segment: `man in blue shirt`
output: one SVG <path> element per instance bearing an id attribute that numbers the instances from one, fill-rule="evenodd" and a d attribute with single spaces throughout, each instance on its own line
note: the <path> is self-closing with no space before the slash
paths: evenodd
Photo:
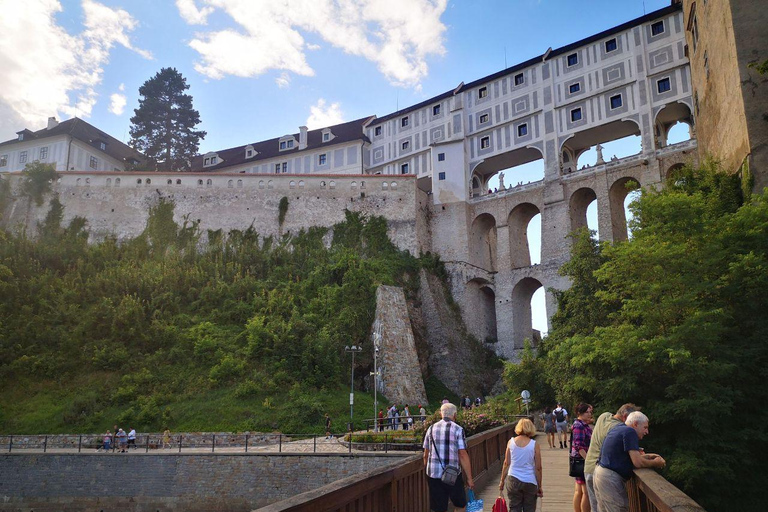
<path id="1" fill-rule="evenodd" d="M 635 411 L 628 415 L 624 425 L 617 426 L 608 433 L 603 442 L 599 460 L 594 473 L 594 488 L 600 512 L 629 512 L 629 506 L 628 497 L 624 483 L 631 477 L 635 468 L 664 468 L 665 460 L 657 454 L 645 454 L 639 446 L 639 440 L 649 433 L 649 418 L 639 411 Z"/>

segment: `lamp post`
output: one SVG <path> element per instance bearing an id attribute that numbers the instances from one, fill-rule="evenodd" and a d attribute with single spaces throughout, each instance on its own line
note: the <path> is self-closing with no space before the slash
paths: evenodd
<path id="1" fill-rule="evenodd" d="M 352 430 L 353 426 L 354 389 L 354 368 L 355 354 L 362 351 L 362 346 L 353 345 L 351 346 L 345 346 L 345 352 L 351 352 L 352 354 L 351 384 L 350 401 L 350 430 Z"/>
<path id="2" fill-rule="evenodd" d="M 377 365 L 377 359 L 380 347 L 381 337 L 381 324 L 377 319 L 375 326 L 373 335 L 374 339 L 374 371 L 370 374 L 373 376 L 374 392 L 374 432 L 378 431 L 378 411 L 377 388 L 377 378 L 379 377 L 379 373 Z"/>

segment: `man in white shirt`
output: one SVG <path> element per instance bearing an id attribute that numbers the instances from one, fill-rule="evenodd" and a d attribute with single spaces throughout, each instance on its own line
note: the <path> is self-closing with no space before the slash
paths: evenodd
<path id="1" fill-rule="evenodd" d="M 136 433 L 135 429 L 131 428 L 128 434 L 128 448 L 130 449 L 131 447 L 136 448 Z"/>
<path id="2" fill-rule="evenodd" d="M 567 424 L 568 416 L 567 409 L 566 411 L 559 402 L 554 410 L 553 414 L 555 418 L 556 429 L 559 436 L 560 448 L 562 449 L 567 448 L 567 435 L 568 422 Z"/>

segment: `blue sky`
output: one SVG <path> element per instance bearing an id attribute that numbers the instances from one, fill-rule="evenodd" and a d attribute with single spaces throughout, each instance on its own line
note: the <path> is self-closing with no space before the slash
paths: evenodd
<path id="1" fill-rule="evenodd" d="M 138 105 L 138 88 L 163 67 L 175 67 L 186 79 L 203 123 L 199 127 L 209 133 L 199 148 L 201 152 L 226 148 L 297 132 L 300 124 L 316 128 L 372 115 L 383 116 L 512 65 L 669 5 L 670 0 L 593 0 L 585 3 L 571 0 L 339 0 L 326 2 L 315 0 L 0 0 L 0 65 L 4 71 L 0 79 L 0 140 L 12 139 L 20 128 L 41 129 L 50 115 L 63 120 L 76 115 L 127 143 L 131 116 Z M 640 143 L 630 140 L 609 148 L 604 157 L 633 153 Z M 507 184 L 539 178 L 536 167 L 507 178 Z M 546 330 L 540 293 L 535 306 L 534 327 Z"/>

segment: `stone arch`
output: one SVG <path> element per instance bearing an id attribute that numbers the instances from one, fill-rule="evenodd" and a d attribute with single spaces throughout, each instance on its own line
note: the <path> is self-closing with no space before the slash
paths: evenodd
<path id="1" fill-rule="evenodd" d="M 531 265 L 531 261 L 530 246 L 527 231 L 530 222 L 540 211 L 538 207 L 531 203 L 523 203 L 516 206 L 510 213 L 507 221 L 509 232 L 510 255 L 511 267 L 514 268 L 526 267 Z"/>
<path id="2" fill-rule="evenodd" d="M 213 181 L 212 183 L 212 179 L 207 179 L 206 183 L 206 187 L 210 188 L 211 186 L 212 188 Z"/>
<path id="3" fill-rule="evenodd" d="M 234 182 L 231 178 L 229 181 L 228 179 L 227 186 L 229 188 L 234 188 Z"/>
<path id="4" fill-rule="evenodd" d="M 513 348 L 516 350 L 523 349 L 525 339 L 531 340 L 532 346 L 536 346 L 540 337 L 540 333 L 534 334 L 532 326 L 532 314 L 531 301 L 535 292 L 543 286 L 539 280 L 531 277 L 525 277 L 518 282 L 513 288 L 512 293 Z"/>
<path id="5" fill-rule="evenodd" d="M 593 189 L 586 187 L 582 187 L 574 192 L 570 198 L 569 204 L 571 231 L 575 231 L 582 228 L 588 227 L 587 218 L 587 208 L 593 201 L 597 199 L 597 196 Z"/>
<path id="6" fill-rule="evenodd" d="M 495 292 L 490 284 L 487 280 L 480 278 L 474 278 L 467 283 L 465 297 L 467 309 L 470 313 L 467 318 L 469 331 L 479 339 L 486 342 L 493 343 L 497 341 L 496 297 Z"/>
<path id="7" fill-rule="evenodd" d="M 683 101 L 676 101 L 665 105 L 660 108 L 656 114 L 654 120 L 654 132 L 656 139 L 658 148 L 669 146 L 669 134 L 671 129 L 680 122 L 688 125 L 689 133 L 689 139 L 694 138 L 694 119 L 690 105 Z"/>
<path id="8" fill-rule="evenodd" d="M 628 230 L 626 212 L 624 203 L 627 196 L 634 190 L 639 188 L 639 180 L 630 176 L 617 179 L 611 186 L 609 192 L 609 201 L 611 218 L 613 242 L 623 241 L 628 239 Z"/>
<path id="9" fill-rule="evenodd" d="M 569 154 L 569 163 L 561 162 L 564 174 L 580 170 L 593 164 L 599 165 L 612 161 L 612 155 L 624 145 L 635 150 L 636 154 L 642 152 L 642 144 L 640 140 L 642 133 L 639 121 L 629 117 L 618 120 L 597 125 L 575 133 L 562 140 L 560 147 L 560 155 Z M 602 160 L 597 151 L 597 145 L 602 145 Z M 619 154 L 619 159 L 631 155 L 627 154 Z M 621 138 L 624 142 L 618 142 Z"/>
<path id="10" fill-rule="evenodd" d="M 668 181 L 675 178 L 676 173 L 677 173 L 685 167 L 685 163 L 675 163 L 668 168 L 665 175 L 665 179 Z"/>
<path id="11" fill-rule="evenodd" d="M 470 244 L 469 248 L 470 258 L 470 263 L 485 270 L 492 271 L 496 271 L 497 236 L 496 219 L 490 214 L 484 213 L 476 217 L 472 223 L 470 234 Z"/>
<path id="12" fill-rule="evenodd" d="M 237 182 L 237 188 L 242 188 L 243 186 L 243 181 L 242 179 L 238 179 Z"/>

